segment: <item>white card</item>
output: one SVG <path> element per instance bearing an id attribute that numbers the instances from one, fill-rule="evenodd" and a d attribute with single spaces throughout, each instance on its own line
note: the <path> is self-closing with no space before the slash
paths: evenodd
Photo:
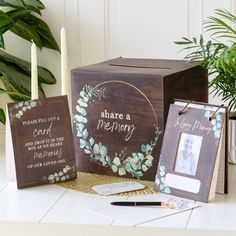
<path id="1" fill-rule="evenodd" d="M 145 188 L 145 185 L 136 182 L 126 181 L 124 182 L 119 182 L 108 184 L 98 185 L 94 185 L 92 188 L 94 191 L 101 195 L 109 195 L 126 192 L 131 191 L 133 191 L 143 189 Z"/>
<path id="2" fill-rule="evenodd" d="M 194 208 L 199 207 L 199 204 L 196 204 L 194 200 L 190 200 L 182 198 L 174 197 L 169 195 L 160 194 L 148 195 L 128 197 L 127 201 L 166 201 L 170 200 L 182 203 L 182 207 L 178 207 L 178 205 L 173 209 L 167 207 L 157 206 L 122 206 L 106 205 L 98 207 L 91 209 L 91 212 L 95 213 L 99 215 L 105 216 L 118 222 L 125 225 L 134 226 L 138 225 L 154 220 L 169 216 L 186 211 L 190 210 Z"/>

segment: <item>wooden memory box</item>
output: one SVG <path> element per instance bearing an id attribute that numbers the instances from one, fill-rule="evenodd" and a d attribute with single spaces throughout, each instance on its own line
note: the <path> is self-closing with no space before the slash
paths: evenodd
<path id="1" fill-rule="evenodd" d="M 132 177 L 140 179 L 154 180 L 157 168 L 164 130 L 170 103 L 172 103 L 175 98 L 203 102 L 208 102 L 208 80 L 207 73 L 199 64 L 191 64 L 178 60 L 141 59 L 121 58 L 118 58 L 96 64 L 77 68 L 72 70 L 72 109 L 74 124 L 74 139 L 77 165 L 78 171 L 126 177 Z"/>

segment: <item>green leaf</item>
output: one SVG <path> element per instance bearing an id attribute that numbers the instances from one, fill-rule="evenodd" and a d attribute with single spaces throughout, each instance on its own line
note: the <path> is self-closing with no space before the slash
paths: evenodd
<path id="1" fill-rule="evenodd" d="M 0 88 L 0 94 L 6 94 L 10 96 L 12 96 L 16 99 L 13 100 L 21 101 L 30 100 L 31 98 L 31 97 L 24 94 L 18 93 L 20 92 L 16 92 L 4 90 Z"/>
<path id="2" fill-rule="evenodd" d="M 37 0 L 1 0 L 0 5 L 1 6 L 5 6 L 19 9 L 20 8 L 31 10 L 39 14 L 41 14 L 40 10 L 46 9 L 45 8 L 41 1 Z"/>
<path id="3" fill-rule="evenodd" d="M 31 14 L 27 15 L 26 15 L 21 18 L 22 21 L 27 22 L 27 27 L 34 29 L 35 33 L 36 31 L 43 47 L 49 48 L 57 51 L 60 52 L 59 46 L 58 45 L 50 30 L 49 26 L 42 20 L 35 16 Z M 39 48 L 41 48 L 40 45 Z"/>
<path id="4" fill-rule="evenodd" d="M 7 64 L 12 64 L 12 63 L 17 67 L 18 67 L 23 70 L 26 74 L 31 75 L 31 63 L 23 60 L 7 53 L 3 50 L 0 49 L 0 60 L 4 61 Z M 54 76 L 50 71 L 43 67 L 39 66 L 38 67 L 38 71 L 39 81 L 40 83 L 51 84 L 55 84 L 56 82 L 56 80 Z"/>
<path id="5" fill-rule="evenodd" d="M 14 22 L 7 14 L 0 10 L 0 33 L 1 35 L 5 33 L 8 30 L 14 25 Z"/>
<path id="6" fill-rule="evenodd" d="M 0 48 L 5 48 L 4 40 L 2 35 L 0 33 Z"/>
<path id="7" fill-rule="evenodd" d="M 23 20 L 23 18 L 20 19 L 22 20 L 18 20 L 10 29 L 10 31 L 11 31 L 17 35 L 29 41 L 33 40 L 36 45 L 41 49 L 43 46 L 43 45 L 38 33 L 35 28 L 29 25 L 28 22 Z"/>
<path id="8" fill-rule="evenodd" d="M 3 75 L 2 78 L 3 84 L 4 82 L 5 87 L 10 86 L 15 89 L 14 93 L 16 91 L 22 94 L 30 96 L 31 94 L 31 80 L 30 76 L 26 74 L 17 68 L 13 65 L 9 64 L 5 64 L 4 62 L 0 61 L 0 74 Z M 45 97 L 45 95 L 39 83 L 39 97 Z M 10 91 L 12 90 L 8 89 L 6 90 Z"/>
<path id="9" fill-rule="evenodd" d="M 6 13 L 15 23 L 17 20 L 17 19 L 22 17 L 23 16 L 30 14 L 30 11 L 29 10 L 21 9 L 17 9 L 15 10 L 14 10 L 6 12 Z"/>
<path id="10" fill-rule="evenodd" d="M 21 0 L 1 0 L 0 2 L 0 6 L 3 6 L 16 7 L 24 8 L 25 6 L 23 1 Z"/>
<path id="11" fill-rule="evenodd" d="M 0 110 L 0 122 L 4 124 L 5 124 L 6 120 L 5 113 L 4 115 L 4 111 L 1 107 Z"/>
<path id="12" fill-rule="evenodd" d="M 41 12 L 40 11 L 44 9 L 45 9 L 45 7 L 41 1 L 37 0 L 24 0 L 25 6 L 26 4 L 27 9 L 31 10 L 41 15 Z"/>

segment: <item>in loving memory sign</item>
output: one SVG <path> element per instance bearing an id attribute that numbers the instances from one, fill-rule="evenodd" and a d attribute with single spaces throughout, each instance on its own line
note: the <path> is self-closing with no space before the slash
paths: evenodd
<path id="1" fill-rule="evenodd" d="M 27 101 L 8 104 L 8 119 L 7 125 L 9 125 L 10 138 L 9 142 L 12 143 L 12 156 L 8 154 L 7 158 L 14 158 L 15 163 L 7 167 L 13 169 L 15 164 L 17 187 L 22 188 L 37 185 L 65 181 L 76 177 L 76 171 L 74 147 L 73 142 L 70 117 L 67 98 L 66 96 L 57 96 L 59 97 L 54 97 Z"/>

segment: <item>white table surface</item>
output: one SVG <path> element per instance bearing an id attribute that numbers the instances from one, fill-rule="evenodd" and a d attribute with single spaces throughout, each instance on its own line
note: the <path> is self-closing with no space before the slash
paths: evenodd
<path id="1" fill-rule="evenodd" d="M 5 158 L 3 144 L 0 147 L 0 227 L 6 227 L 1 225 L 7 222 L 42 223 L 52 223 L 86 225 L 122 225 L 122 223 L 110 218 L 96 214 L 90 210 L 96 207 L 107 206 L 111 201 L 128 199 L 134 197 L 125 197 L 113 196 L 107 197 L 88 194 L 63 188 L 56 185 L 47 185 L 18 190 L 15 183 L 7 182 L 5 175 Z M 156 229 L 173 228 L 185 229 L 226 230 L 229 234 L 232 230 L 236 232 L 236 166 L 229 165 L 229 194 L 225 195 L 217 194 L 214 201 L 207 204 L 201 203 L 201 207 L 159 219 L 139 224 L 135 227 L 145 227 L 148 229 L 156 227 Z M 135 199 L 143 199 L 144 196 L 139 196 Z"/>

